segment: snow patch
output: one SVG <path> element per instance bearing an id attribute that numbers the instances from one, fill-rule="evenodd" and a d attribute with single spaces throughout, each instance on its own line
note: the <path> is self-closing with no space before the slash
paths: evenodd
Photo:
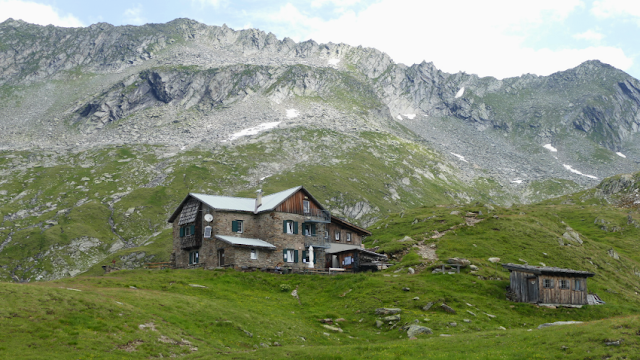
<path id="1" fill-rule="evenodd" d="M 545 148 L 551 151 L 552 152 L 557 152 L 557 148 L 553 147 L 551 144 L 547 144 L 543 146 Z"/>
<path id="2" fill-rule="evenodd" d="M 241 137 L 251 135 L 255 135 L 263 131 L 277 127 L 281 122 L 279 121 L 275 122 L 263 123 L 255 127 L 245 129 L 241 131 L 235 133 L 230 136 L 229 140 L 232 141 Z"/>
<path id="3" fill-rule="evenodd" d="M 590 178 L 594 179 L 598 179 L 598 178 L 592 175 L 588 175 L 581 172 L 575 169 L 573 169 L 571 165 L 562 164 L 568 170 L 576 174 L 584 176 Z"/>
<path id="4" fill-rule="evenodd" d="M 397 115 L 396 119 L 397 118 L 399 120 L 403 120 L 402 116 L 401 115 Z"/>
<path id="5" fill-rule="evenodd" d="M 461 89 L 456 93 L 455 98 L 459 98 L 464 94 L 465 88 L 466 87 L 461 87 L 463 88 L 459 88 Z"/>
<path id="6" fill-rule="evenodd" d="M 620 152 L 616 152 L 617 155 L 623 158 L 626 158 L 626 154 L 625 156 L 624 154 Z"/>
<path id="7" fill-rule="evenodd" d="M 523 180 L 519 179 L 515 179 L 517 180 L 512 180 L 511 183 L 520 184 L 524 183 L 523 182 Z"/>
<path id="8" fill-rule="evenodd" d="M 460 159 L 460 160 L 468 163 L 468 162 L 465 158 L 464 156 L 451 152 L 451 154 L 455 156 Z"/>
<path id="9" fill-rule="evenodd" d="M 299 116 L 299 112 L 295 109 L 288 109 L 287 108 L 286 113 L 287 118 L 295 118 Z"/>
<path id="10" fill-rule="evenodd" d="M 328 64 L 331 66 L 336 67 L 337 65 L 340 61 L 340 59 L 334 58 L 328 60 Z"/>
<path id="11" fill-rule="evenodd" d="M 262 181 L 271 176 L 272 175 L 269 175 L 259 178 L 259 181 Z"/>
<path id="12" fill-rule="evenodd" d="M 402 116 L 403 116 L 409 119 L 409 120 L 413 120 L 416 116 L 416 114 L 402 114 Z"/>

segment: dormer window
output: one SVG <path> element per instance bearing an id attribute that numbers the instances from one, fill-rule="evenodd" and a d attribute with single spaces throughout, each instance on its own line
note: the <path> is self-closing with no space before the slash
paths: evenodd
<path id="1" fill-rule="evenodd" d="M 310 205 L 309 200 L 303 200 L 303 210 L 304 214 L 309 214 L 310 212 Z"/>

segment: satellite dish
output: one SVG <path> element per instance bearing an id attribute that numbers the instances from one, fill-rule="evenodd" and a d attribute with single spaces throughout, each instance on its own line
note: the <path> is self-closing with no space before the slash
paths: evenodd
<path id="1" fill-rule="evenodd" d="M 205 221 L 210 222 L 213 220 L 213 216 L 210 214 L 206 214 L 204 217 Z"/>

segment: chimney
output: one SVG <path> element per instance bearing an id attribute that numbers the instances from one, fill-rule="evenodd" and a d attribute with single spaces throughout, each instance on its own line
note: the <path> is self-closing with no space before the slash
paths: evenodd
<path id="1" fill-rule="evenodd" d="M 256 191 L 256 193 L 255 208 L 254 213 L 258 213 L 258 210 L 262 204 L 262 190 L 260 189 Z"/>

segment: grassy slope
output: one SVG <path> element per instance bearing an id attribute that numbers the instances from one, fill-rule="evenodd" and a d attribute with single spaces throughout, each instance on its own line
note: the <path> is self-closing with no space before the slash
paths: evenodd
<path id="1" fill-rule="evenodd" d="M 503 299 L 505 281 L 480 280 L 467 274 L 453 275 L 434 275 L 430 274 L 390 276 L 382 274 L 341 275 L 333 277 L 192 270 L 172 271 L 152 271 L 136 270 L 116 273 L 101 277 L 84 277 L 24 285 L 0 283 L 3 304 L 0 308 L 0 356 L 4 358 L 56 359 L 145 358 L 180 354 L 192 358 L 296 358 L 301 356 L 330 359 L 371 357 L 422 358 L 426 350 L 431 358 L 460 358 L 472 355 L 476 358 L 520 358 L 525 354 L 554 358 L 566 354 L 571 358 L 588 358 L 587 349 L 595 357 L 636 353 L 640 344 L 635 332 L 640 325 L 640 319 L 634 315 L 636 303 L 615 304 L 579 309 L 545 309 L 526 304 L 514 304 Z M 384 325 L 380 330 L 375 327 L 374 309 L 383 306 L 403 308 L 401 323 L 416 321 L 434 330 L 434 335 L 421 335 L 419 340 L 410 343 L 405 333 Z M 534 328 L 541 323 L 561 320 L 597 320 L 585 325 L 539 330 Z M 340 325 L 344 332 L 336 333 L 323 328 L 317 318 L 346 318 Z M 281 291 L 282 283 L 298 289 L 301 305 L 286 291 Z M 458 314 L 448 314 L 437 307 L 444 300 L 456 310 Z M 605 340 L 624 340 L 621 347 L 606 347 Z M 437 305 L 425 312 L 420 308 L 431 300 Z M 167 338 L 185 345 L 184 339 L 199 349 L 193 352 L 189 346 L 172 343 Z M 152 322 L 157 331 L 138 327 Z M 189 284 L 203 285 L 208 288 L 193 288 Z M 439 334 L 452 334 L 452 338 L 442 338 Z M 261 347 L 261 343 L 273 345 L 269 349 Z M 127 345 L 136 350 L 127 353 Z M 283 347 L 273 347 L 274 342 L 280 343 Z M 409 287 L 411 291 L 402 291 L 401 287 Z M 490 319 L 485 313 L 497 316 Z"/>
<path id="2" fill-rule="evenodd" d="M 47 271 L 43 278 L 75 269 L 85 270 L 97 260 L 93 270 L 99 272 L 100 266 L 116 258 L 123 259 L 133 252 L 144 253 L 144 261 L 168 260 L 171 238 L 165 221 L 188 192 L 252 196 L 259 186 L 269 193 L 303 184 L 309 186 L 313 194 L 337 214 L 346 213 L 360 202 L 368 202 L 375 211 L 360 216 L 359 221 L 370 221 L 384 213 L 427 203 L 447 202 L 470 190 L 457 180 L 454 169 L 443 166 L 440 156 L 424 146 L 386 134 L 364 133 L 359 137 L 318 129 L 287 129 L 269 132 L 261 142 L 203 150 L 192 150 L 167 158 L 157 156 L 168 151 L 155 146 L 137 146 L 97 149 L 66 155 L 36 152 L 4 152 L 0 160 L 0 190 L 7 191 L 7 195 L 0 195 L 0 218 L 7 217 L 0 225 L 0 244 L 12 236 L 0 255 L 0 277 L 8 279 L 11 273 L 22 279 L 32 278 Z M 94 261 L 88 261 L 83 254 L 69 249 L 73 241 L 82 237 L 97 238 L 101 243 L 93 249 Z M 111 216 L 116 226 L 116 231 L 125 241 L 138 246 L 111 254 L 110 249 L 121 241 L 108 225 Z M 164 173 L 166 177 L 160 185 L 145 187 Z M 26 215 L 10 219 L 19 209 L 30 210 Z M 274 174 L 274 167 L 276 173 L 258 185 L 258 178 Z M 315 140 L 299 144 L 301 138 Z M 443 195 L 446 189 L 450 195 Z"/>
<path id="3" fill-rule="evenodd" d="M 395 270 L 423 262 L 412 251 L 391 269 L 381 273 L 331 276 L 282 275 L 199 270 L 123 271 L 101 276 L 86 276 L 24 285 L 1 283 L 0 330 L 12 336 L 0 336 L 0 358 L 149 358 L 182 354 L 189 358 L 292 358 L 307 357 L 320 359 L 379 358 L 570 358 L 581 359 L 624 358 L 640 352 L 640 340 L 636 334 L 640 325 L 638 314 L 640 282 L 634 271 L 640 262 L 637 241 L 640 229 L 626 223 L 629 210 L 603 206 L 549 204 L 490 209 L 479 205 L 453 207 L 422 207 L 392 215 L 371 227 L 374 234 L 368 241 L 390 251 L 400 251 L 407 243 L 398 242 L 403 236 L 411 236 L 417 243 L 437 231 L 444 231 L 463 222 L 462 215 L 472 212 L 482 220 L 473 227 L 460 226 L 438 239 L 425 239 L 437 244 L 437 254 L 442 260 L 452 256 L 464 256 L 481 268 L 477 273 L 464 272 L 451 275 L 433 274 L 427 270 L 415 275 Z M 510 302 L 505 299 L 508 273 L 486 260 L 489 256 L 500 256 L 503 262 L 529 262 L 594 271 L 596 276 L 588 280 L 589 291 L 598 293 L 608 304 L 577 309 L 552 309 Z M 386 325 L 376 329 L 374 309 L 382 306 L 403 308 L 401 324 L 415 321 L 432 329 L 435 335 L 421 335 L 418 340 L 410 341 L 405 333 Z M 558 241 L 568 225 L 578 232 L 585 243 L 562 247 Z M 318 318 L 346 318 L 340 325 L 344 333 L 335 333 L 322 327 Z M 568 320 L 587 321 L 583 324 L 537 330 L 541 323 Z M 595 217 L 620 226 L 622 231 L 604 231 Z M 438 307 L 443 302 L 456 309 L 457 314 L 448 314 Z M 289 294 L 297 286 L 301 305 Z M 620 256 L 619 260 L 610 257 L 607 252 L 612 247 Z M 620 346 L 606 346 L 607 341 L 623 340 Z M 154 322 L 157 331 L 138 326 Z M 429 311 L 421 310 L 429 301 L 435 304 Z M 194 288 L 188 284 L 204 285 L 208 288 Z M 184 340 L 199 349 L 193 352 Z M 634 211 L 631 219 L 640 220 Z"/>

